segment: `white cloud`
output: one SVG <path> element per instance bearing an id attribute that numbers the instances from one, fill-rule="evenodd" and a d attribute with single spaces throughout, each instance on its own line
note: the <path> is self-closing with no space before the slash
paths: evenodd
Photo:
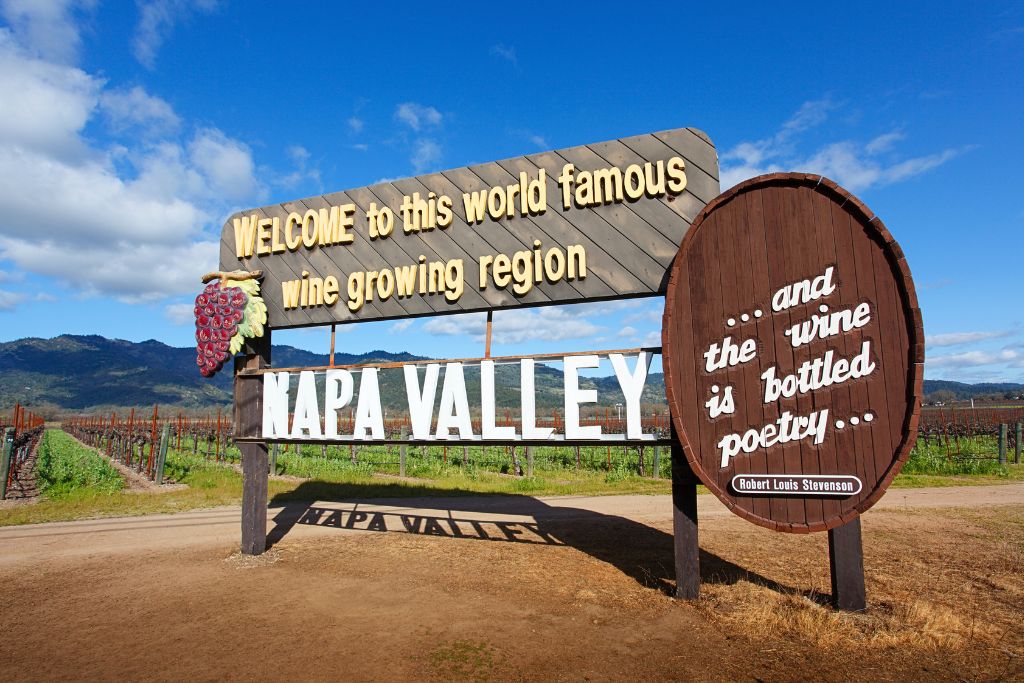
<path id="1" fill-rule="evenodd" d="M 638 333 L 637 329 L 631 326 L 627 325 L 618 331 L 617 336 L 622 337 L 631 337 L 637 335 Z"/>
<path id="2" fill-rule="evenodd" d="M 390 327 L 389 332 L 394 333 L 404 332 L 410 328 L 415 320 L 410 318 L 397 321 Z"/>
<path id="3" fill-rule="evenodd" d="M 201 129 L 189 145 L 189 153 L 192 162 L 206 177 L 212 183 L 211 190 L 229 200 L 240 200 L 256 194 L 260 189 L 255 176 L 255 167 L 249 147 L 240 142 L 229 138 L 217 129 Z"/>
<path id="4" fill-rule="evenodd" d="M 431 170 L 436 170 L 437 165 L 441 160 L 443 154 L 441 146 L 435 141 L 430 139 L 417 139 L 414 144 L 410 160 L 416 173 L 421 173 Z"/>
<path id="5" fill-rule="evenodd" d="M 518 62 L 515 48 L 500 43 L 490 47 L 490 54 L 500 58 L 511 63 L 514 67 L 518 67 Z"/>
<path id="6" fill-rule="evenodd" d="M 153 302 L 173 296 L 197 292 L 201 287 L 199 279 L 202 274 L 217 269 L 220 243 L 211 240 L 186 243 L 179 241 L 172 245 L 130 240 L 104 243 L 93 246 L 77 245 L 46 240 L 18 241 L 0 237 L 0 252 L 23 268 L 51 278 L 83 296 L 109 295 L 127 303 Z"/>
<path id="7" fill-rule="evenodd" d="M 1014 332 L 1007 330 L 1002 331 L 983 331 L 947 333 L 926 336 L 926 345 L 930 347 L 936 347 L 951 346 L 977 342 L 997 338 L 1001 338 L 1011 336 Z"/>
<path id="8" fill-rule="evenodd" d="M 662 344 L 662 335 L 661 331 L 651 331 L 645 335 L 641 343 L 642 347 L 660 347 Z"/>
<path id="9" fill-rule="evenodd" d="M 930 370 L 941 368 L 960 368 L 982 366 L 997 364 L 1008 364 L 1012 367 L 1024 367 L 1024 354 L 1014 349 L 1006 348 L 996 351 L 971 351 L 926 359 L 926 368 Z"/>
<path id="10" fill-rule="evenodd" d="M 629 314 L 622 319 L 626 323 L 632 323 L 643 322 L 656 323 L 660 324 L 662 322 L 663 314 L 663 309 L 661 308 L 642 311 L 640 311 Z"/>
<path id="11" fill-rule="evenodd" d="M 0 13 L 20 38 L 20 42 L 35 54 L 49 61 L 69 64 L 76 62 L 80 45 L 80 36 L 74 15 L 76 11 L 91 10 L 96 4 L 94 0 L 1 0 L 0 5 Z"/>
<path id="12" fill-rule="evenodd" d="M 216 0 L 137 0 L 139 11 L 139 19 L 132 42 L 133 54 L 139 62 L 151 70 L 155 67 L 156 56 L 163 43 L 169 36 L 177 22 L 188 17 L 195 10 L 202 12 L 209 12 L 216 8 L 217 4 Z"/>
<path id="13" fill-rule="evenodd" d="M 83 133 L 91 120 L 102 115 L 122 126 L 148 127 L 153 134 L 172 134 L 179 120 L 170 105 L 140 89 L 108 90 L 104 81 L 77 68 L 43 61 L 15 42 L 13 34 L 0 27 L 0 92 L 18 92 L 18 97 L 0 97 L 0 233 L 0 258 L 13 265 L 15 277 L 30 271 L 58 281 L 81 295 L 112 295 L 124 301 L 151 301 L 196 290 L 200 274 L 216 267 L 218 244 L 212 235 L 219 230 L 220 218 L 237 204 L 253 202 L 266 192 L 255 176 L 255 165 L 249 147 L 214 128 L 198 129 L 187 143 L 173 137 L 141 141 L 138 135 L 128 135 L 124 144 L 110 143 L 100 147 Z"/>
<path id="14" fill-rule="evenodd" d="M 364 127 L 364 121 L 356 116 L 348 118 L 347 122 L 350 132 L 354 133 L 358 133 L 362 131 Z"/>
<path id="15" fill-rule="evenodd" d="M 285 153 L 292 162 L 303 167 L 309 161 L 311 154 L 305 147 L 298 145 L 291 145 L 286 148 Z"/>
<path id="16" fill-rule="evenodd" d="M 10 32 L 0 28 L 0 93 L 5 93 L 0 99 L 0 145 L 11 146 L 38 151 L 63 158 L 79 158 L 87 152 L 78 135 L 95 109 L 102 82 L 76 68 L 50 63 L 34 57 L 17 44 Z"/>
<path id="17" fill-rule="evenodd" d="M 828 177 L 855 193 L 873 187 L 897 183 L 931 170 L 967 151 L 972 147 L 949 148 L 935 153 L 909 158 L 899 158 L 893 150 L 894 145 L 905 136 L 901 131 L 891 131 L 877 136 L 865 144 L 850 140 L 828 143 L 809 154 L 796 152 L 799 134 L 823 123 L 837 106 L 829 99 L 805 102 L 795 114 L 772 137 L 739 143 L 722 155 L 721 186 L 725 189 L 756 175 L 784 170 L 814 173 Z"/>
<path id="18" fill-rule="evenodd" d="M 894 143 L 904 138 L 904 134 L 897 131 L 893 131 L 879 136 L 871 141 L 865 146 L 865 150 L 870 154 L 878 154 L 889 150 Z"/>
<path id="19" fill-rule="evenodd" d="M 603 315 L 639 308 L 649 302 L 649 299 L 631 298 L 633 299 L 625 299 L 591 302 L 546 308 L 541 310 L 559 310 L 564 311 L 566 315 L 573 317 L 579 317 Z"/>
<path id="20" fill-rule="evenodd" d="M 493 316 L 492 340 L 497 344 L 513 344 L 528 341 L 556 341 L 592 337 L 603 329 L 583 317 L 566 310 L 566 307 L 545 307 L 534 309 L 513 309 L 496 311 Z M 430 334 L 440 336 L 470 336 L 477 341 L 483 341 L 486 333 L 486 315 L 477 313 L 430 318 L 421 329 Z"/>
<path id="21" fill-rule="evenodd" d="M 177 303 L 168 305 L 164 309 L 164 316 L 174 325 L 179 326 L 183 326 L 195 323 L 194 304 L 190 303 Z"/>
<path id="22" fill-rule="evenodd" d="M 142 87 L 136 86 L 128 90 L 112 90 L 104 92 L 101 96 L 99 102 L 110 123 L 112 129 L 118 133 L 137 131 L 149 136 L 158 136 L 176 132 L 180 125 L 180 120 L 169 103 L 162 99 L 148 94 Z"/>
<path id="23" fill-rule="evenodd" d="M 4 290 L 0 290 L 0 311 L 11 311 L 21 302 L 26 298 L 24 294 Z"/>
<path id="24" fill-rule="evenodd" d="M 440 125 L 442 121 L 442 116 L 440 112 L 432 106 L 428 106 L 412 102 L 399 104 L 396 109 L 395 118 L 406 125 L 414 131 L 419 131 L 425 127 L 435 127 Z"/>
<path id="25" fill-rule="evenodd" d="M 294 171 L 278 179 L 277 184 L 290 189 L 300 185 L 306 181 L 314 184 L 318 190 L 321 186 L 321 175 L 318 167 L 310 165 L 311 153 L 305 148 L 298 145 L 291 145 L 286 150 L 286 154 L 296 167 Z"/>
<path id="26" fill-rule="evenodd" d="M 18 260 L 18 255 L 10 250 L 10 243 L 23 241 L 27 244 L 38 244 L 42 239 L 73 247 L 104 242 L 139 240 L 173 245 L 194 232 L 209 217 L 197 206 L 185 200 L 171 196 L 161 196 L 145 187 L 143 180 L 125 181 L 107 164 L 91 161 L 80 164 L 69 164 L 47 156 L 9 146 L 0 146 L 0 176 L 6 180 L 0 186 L 0 239 L 7 243 L 2 255 L 24 267 Z"/>

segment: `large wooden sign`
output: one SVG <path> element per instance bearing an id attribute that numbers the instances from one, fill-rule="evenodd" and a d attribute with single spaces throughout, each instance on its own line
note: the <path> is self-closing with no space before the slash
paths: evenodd
<path id="1" fill-rule="evenodd" d="M 924 340 L 915 292 L 903 254 L 883 223 L 848 192 L 818 175 L 776 174 L 752 179 L 719 196 L 702 211 L 685 238 L 671 272 L 663 325 L 664 366 L 669 405 L 688 460 L 704 484 L 738 515 L 768 528 L 796 532 L 824 531 L 853 520 L 880 497 L 911 450 L 916 431 L 923 374 Z"/>
<path id="2" fill-rule="evenodd" d="M 268 329 L 387 319 L 663 294 L 665 290 L 668 269 L 693 218 L 719 191 L 717 156 L 711 141 L 699 130 L 685 128 L 548 152 L 430 174 L 243 211 L 229 218 L 222 231 L 220 270 L 262 271 Z"/>

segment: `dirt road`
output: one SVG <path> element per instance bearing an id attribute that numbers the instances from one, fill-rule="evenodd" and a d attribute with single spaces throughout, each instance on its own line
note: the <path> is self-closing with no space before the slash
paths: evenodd
<path id="1" fill-rule="evenodd" d="M 824 606 L 829 588 L 825 537 L 771 533 L 731 516 L 712 496 L 700 496 L 703 599 L 691 604 L 672 600 L 671 508 L 668 496 L 569 497 L 565 498 L 479 497 L 290 505 L 270 510 L 271 551 L 258 559 L 238 557 L 239 510 L 230 508 L 166 515 L 0 528 L 0 680 L 79 679 L 137 679 L 560 680 L 623 680 L 850 679 L 997 678 L 1020 676 L 1024 617 L 1024 485 L 891 491 L 863 518 L 870 611 L 862 615 L 836 614 Z"/>

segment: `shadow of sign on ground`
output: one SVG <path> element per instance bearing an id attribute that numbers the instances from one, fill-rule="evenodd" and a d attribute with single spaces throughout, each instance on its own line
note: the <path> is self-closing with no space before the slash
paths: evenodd
<path id="1" fill-rule="evenodd" d="M 296 525 L 375 533 L 397 533 L 436 537 L 456 543 L 468 540 L 497 543 L 512 543 L 571 547 L 616 568 L 642 585 L 672 596 L 675 592 L 672 534 L 631 519 L 581 508 L 550 505 L 541 499 L 526 495 L 480 494 L 454 489 L 431 489 L 431 496 L 408 498 L 377 498 L 370 500 L 356 494 L 357 485 L 314 481 L 301 484 L 297 489 L 272 500 L 271 506 L 281 506 L 273 518 L 274 525 L 267 535 L 267 549 L 283 540 Z M 707 583 L 732 585 L 742 580 L 758 583 L 781 593 L 800 594 L 798 590 L 746 569 L 701 548 L 700 553 L 701 581 Z M 803 595 L 823 604 L 832 599 L 830 595 L 807 591 Z M 304 502 L 301 498 L 332 502 Z"/>

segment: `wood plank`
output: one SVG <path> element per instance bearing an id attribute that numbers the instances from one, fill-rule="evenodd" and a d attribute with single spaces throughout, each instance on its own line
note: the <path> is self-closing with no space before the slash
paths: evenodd
<path id="1" fill-rule="evenodd" d="M 373 238 L 354 229 L 355 236 L 354 243 L 361 246 L 355 251 L 368 254 L 367 258 L 379 259 L 373 263 L 383 263 L 393 267 L 400 267 L 418 263 L 418 259 L 421 254 L 427 256 L 428 260 L 436 260 L 439 256 L 430 249 L 416 250 L 418 244 L 394 238 Z M 323 197 L 326 202 L 333 205 L 355 204 L 360 213 L 364 216 L 371 202 L 377 201 L 380 209 L 380 202 L 367 188 L 352 191 L 332 193 Z M 418 296 L 400 297 L 396 296 L 405 310 L 410 314 L 438 313 L 445 310 L 445 306 L 437 302 L 435 297 L 422 297 Z M 352 315 L 350 320 L 357 323 L 364 317 Z M 396 226 L 395 230 L 402 230 Z"/>
<path id="2" fill-rule="evenodd" d="M 452 236 L 450 228 L 405 234 L 406 239 L 418 240 L 424 249 L 430 249 L 437 255 L 436 259 L 446 261 L 460 258 L 463 262 L 464 273 L 472 272 L 478 274 L 478 257 L 467 252 Z M 472 308 L 487 307 L 487 301 L 480 295 L 476 285 L 477 279 L 466 277 L 463 296 L 456 302 L 449 302 L 442 296 L 431 296 L 446 310 L 456 310 L 460 308 Z M 403 192 L 390 183 L 383 183 L 369 187 L 369 190 L 385 204 L 389 206 L 400 206 Z"/>
<path id="3" fill-rule="evenodd" d="M 681 225 L 675 220 L 672 225 L 662 227 L 660 231 L 636 214 L 631 203 L 625 202 L 612 202 L 589 207 L 588 211 L 601 217 L 620 232 L 627 239 L 638 246 L 659 263 L 670 263 L 678 249 L 683 236 L 670 228 Z M 529 156 L 530 160 L 537 164 L 539 160 L 556 160 L 553 165 L 561 166 L 568 162 L 576 164 L 576 173 L 583 171 L 592 171 L 607 167 L 606 162 L 586 146 Z"/>
<path id="4" fill-rule="evenodd" d="M 830 445 L 818 449 L 818 472 L 825 474 L 840 474 L 838 452 L 854 448 L 850 430 L 835 428 L 837 419 L 847 420 L 851 412 L 850 389 L 846 385 L 831 392 L 832 404 L 824 407 L 815 395 L 814 404 L 816 410 L 827 406 L 830 410 L 830 437 L 835 443 L 834 447 Z M 815 247 L 823 259 L 830 261 L 833 266 L 837 265 L 836 249 L 837 249 L 830 202 L 827 197 L 816 191 L 808 191 L 808 202 L 812 211 L 811 220 L 816 229 Z M 811 356 L 822 356 L 828 348 L 833 348 L 845 358 L 851 357 L 851 335 L 843 334 L 833 342 L 818 340 L 812 344 Z M 831 310 L 839 310 L 856 307 L 856 290 L 842 286 L 843 273 L 836 273 L 836 279 L 840 283 L 830 302 Z M 822 518 L 827 519 L 842 515 L 842 500 L 827 498 L 822 500 Z M 861 336 L 855 332 L 854 337 Z"/>
<path id="5" fill-rule="evenodd" d="M 815 277 L 824 272 L 821 266 L 821 252 L 817 246 L 819 239 L 817 233 L 820 227 L 814 220 L 813 205 L 813 190 L 804 186 L 799 186 L 787 191 L 797 229 L 790 232 L 797 237 L 790 246 L 798 264 L 797 271 L 804 278 Z M 800 441 L 801 467 L 802 472 L 821 472 L 819 449 L 809 440 Z M 824 520 L 822 499 L 818 497 L 807 497 L 804 501 L 807 524 L 815 524 Z M 823 356 L 829 344 L 825 341 L 819 340 L 803 346 L 803 352 L 795 355 L 797 364 Z M 831 391 L 828 395 L 811 392 L 800 396 L 798 403 L 801 415 L 809 414 L 819 409 L 817 398 L 827 399 L 827 403 L 831 404 Z M 835 293 L 794 311 L 795 322 L 803 322 L 819 311 L 819 305 L 833 305 Z"/>
<path id="6" fill-rule="evenodd" d="M 631 201 L 627 199 L 624 203 L 613 205 L 629 212 L 629 215 L 619 219 L 615 224 L 639 226 L 645 230 L 655 232 L 677 248 L 684 236 L 688 226 L 684 219 L 663 203 L 664 199 L 660 198 L 653 201 L 641 199 Z M 615 166 L 587 146 L 561 152 L 561 157 L 575 165 L 577 175 L 582 171 L 593 171 Z M 664 213 L 656 211 L 659 207 L 668 211 Z M 643 211 L 646 206 L 651 211 Z"/>
<path id="7" fill-rule="evenodd" d="M 662 291 L 662 285 L 667 276 L 667 269 L 678 250 L 678 242 L 673 243 L 652 229 L 634 214 L 615 204 L 592 207 L 582 210 L 574 208 L 566 212 L 560 203 L 555 209 L 560 211 L 580 229 L 592 235 L 607 234 L 604 224 L 619 234 L 607 241 L 597 240 L 607 252 L 617 246 L 618 260 L 643 282 L 645 287 L 652 292 Z M 527 157 L 532 163 L 546 167 L 560 168 L 568 161 L 553 151 Z"/>
<path id="8" fill-rule="evenodd" d="M 544 225 L 549 234 L 557 235 L 563 244 L 583 244 L 588 254 L 594 253 L 593 266 L 588 257 L 588 265 L 612 291 L 651 291 L 649 287 L 638 277 L 631 272 L 628 264 L 632 258 L 640 258 L 630 254 L 635 246 L 622 240 L 613 227 L 602 221 L 594 221 L 585 226 L 574 224 L 556 205 L 542 215 L 534 218 L 535 222 Z M 526 158 L 518 158 L 498 163 L 511 174 L 538 168 Z M 549 200 L 558 196 L 558 186 L 554 178 L 547 175 L 547 189 Z"/>
<path id="9" fill-rule="evenodd" d="M 523 222 L 528 227 L 515 226 L 526 238 L 527 244 L 524 248 L 532 248 L 532 238 L 541 240 L 544 251 L 553 246 L 564 247 L 578 242 L 561 242 L 560 237 L 576 238 L 579 234 L 571 235 L 561 234 L 557 231 L 549 232 L 544 226 L 548 224 L 542 219 L 548 212 L 538 217 L 517 216 L 510 221 Z M 595 258 L 588 251 L 588 273 L 586 278 L 572 281 L 568 283 L 581 297 L 610 295 L 614 293 L 614 289 L 608 286 L 598 274 L 591 274 L 589 264 Z M 498 164 L 483 164 L 469 169 L 485 183 L 492 186 L 518 184 L 518 178 Z"/>
<path id="10" fill-rule="evenodd" d="M 771 316 L 764 315 L 765 310 L 770 310 L 770 301 L 759 298 L 762 293 L 768 290 L 768 286 L 758 287 L 756 280 L 766 284 L 767 278 L 767 268 L 763 248 L 754 246 L 756 230 L 751 224 L 764 219 L 760 215 L 760 206 L 753 207 L 749 193 L 735 200 L 743 202 L 746 215 L 751 220 L 743 225 L 733 215 L 729 234 L 737 253 L 736 262 L 741 265 L 734 273 L 738 305 L 734 312 L 740 330 L 744 330 L 744 338 L 751 337 L 756 339 L 777 338 L 774 332 L 767 329 L 773 325 Z M 764 367 L 764 349 L 759 349 L 757 357 L 743 366 L 741 374 L 740 388 L 742 392 L 736 401 L 742 401 L 743 408 L 739 408 L 753 425 L 763 425 L 765 420 L 760 377 Z M 746 473 L 766 473 L 768 468 L 765 449 L 758 449 L 746 459 L 747 464 Z M 761 517 L 769 517 L 771 512 L 770 499 L 762 496 L 753 496 L 747 508 L 750 512 Z M 749 320 L 743 323 L 742 314 L 749 315 Z M 747 429 L 749 425 L 739 425 L 740 429 Z M 754 315 L 757 310 L 761 311 L 761 317 Z"/>
<path id="11" fill-rule="evenodd" d="M 646 221 L 671 239 L 681 241 L 700 208 L 699 204 L 693 206 L 693 211 L 680 211 L 677 205 L 677 196 L 668 195 L 653 201 L 630 201 L 631 208 Z M 605 161 L 605 165 L 626 168 L 633 163 L 642 166 L 648 161 L 621 141 L 608 141 L 587 146 Z M 677 230 L 676 225 L 682 228 L 682 234 Z M 665 147 L 666 153 L 672 151 Z"/>
<path id="12" fill-rule="evenodd" d="M 662 143 L 687 160 L 688 164 L 697 172 L 692 175 L 687 174 L 688 180 L 693 182 L 694 186 L 691 192 L 700 200 L 706 203 L 719 194 L 718 162 L 716 150 L 706 145 L 694 144 L 697 137 L 689 129 L 675 129 L 654 134 L 649 137 Z M 643 135 L 623 139 L 624 144 L 633 148 L 641 154 L 645 154 L 644 150 L 636 147 L 644 140 Z"/>
<path id="13" fill-rule="evenodd" d="M 694 162 L 693 155 L 686 152 L 680 151 L 664 140 L 657 136 L 636 136 L 623 139 L 620 143 L 642 158 L 651 159 L 668 159 L 674 156 L 680 156 L 686 161 L 687 191 L 692 196 L 700 203 L 706 204 L 719 195 L 720 184 L 717 175 L 711 175 Z M 660 202 L 665 203 L 668 198 L 662 198 Z"/>
<path id="14" fill-rule="evenodd" d="M 494 255 L 506 252 L 493 246 L 481 233 L 467 225 L 464 216 L 453 210 L 454 214 L 453 224 L 449 229 L 450 233 L 460 235 L 459 242 L 465 245 L 467 252 L 476 256 L 471 261 L 467 261 L 467 286 L 472 283 L 478 283 L 480 267 L 479 257 L 485 255 Z M 456 187 L 438 174 L 433 176 L 415 178 L 394 182 L 396 187 L 406 193 L 419 192 L 424 196 L 433 191 L 437 196 L 448 195 L 462 204 Z M 486 289 L 477 291 L 489 306 L 500 306 L 509 302 L 508 291 L 490 284 Z M 594 292 L 602 284 L 596 276 L 587 284 Z M 615 290 L 605 285 L 601 291 L 610 296 Z M 577 293 L 581 293 L 581 285 L 575 281 L 572 286 Z M 429 186 L 423 183 L 428 180 L 437 182 Z M 553 245 L 549 241 L 545 246 L 545 250 Z M 510 252 L 527 248 L 524 245 Z M 460 209 L 464 215 L 464 208 L 460 206 Z"/>
<path id="15" fill-rule="evenodd" d="M 321 277 L 333 275 L 339 279 L 341 293 L 338 305 L 347 309 L 344 303 L 346 298 L 345 285 L 349 273 L 367 269 L 363 260 L 357 258 L 353 251 L 343 246 L 331 255 L 327 256 L 324 248 L 318 246 L 302 253 L 294 252 L 286 252 L 278 255 L 277 261 L 287 264 L 295 279 L 300 278 L 303 270 Z M 283 230 L 288 215 L 293 212 L 303 215 L 313 200 L 286 203 L 269 207 L 268 212 L 271 217 L 276 217 L 280 220 Z M 303 307 L 310 320 L 317 323 L 328 322 L 335 316 L 325 307 Z M 399 307 L 397 313 L 394 307 L 380 307 L 373 303 L 367 303 L 363 305 L 376 317 L 383 317 L 388 310 L 393 315 L 405 312 Z"/>
<path id="16" fill-rule="evenodd" d="M 769 263 L 776 264 L 771 290 L 774 291 L 806 276 L 801 274 L 785 240 L 777 238 L 768 241 Z M 795 219 L 790 210 L 786 187 L 776 186 L 764 192 L 764 208 L 770 235 L 784 235 L 786 223 Z M 791 442 L 781 446 L 782 469 L 777 471 L 789 474 L 800 474 L 802 470 L 801 443 Z M 782 344 L 777 347 L 776 363 L 779 377 L 794 372 L 798 364 L 798 357 L 789 346 Z M 806 521 L 806 510 L 803 499 L 790 496 L 785 499 L 786 517 L 783 521 L 790 523 L 802 523 Z M 791 398 L 782 398 L 777 404 L 780 411 L 788 411 L 795 415 L 800 415 L 803 407 L 798 394 Z M 776 321 L 782 321 L 785 328 L 793 325 L 793 310 L 789 309 L 775 315 Z"/>
<path id="17" fill-rule="evenodd" d="M 714 246 L 712 269 L 707 278 L 712 286 L 718 290 L 721 307 L 712 309 L 717 313 L 717 318 L 712 320 L 709 329 L 715 339 L 721 340 L 728 336 L 734 344 L 741 345 L 754 325 L 740 321 L 741 312 L 752 307 L 739 291 L 738 270 L 729 266 L 736 263 L 735 249 L 742 239 L 734 212 L 720 212 L 709 226 L 711 242 Z M 755 361 L 749 361 L 743 365 L 716 371 L 712 376 L 713 385 L 702 394 L 709 398 L 717 385 L 721 397 L 726 386 L 733 387 L 738 410 L 732 414 L 720 416 L 716 421 L 716 441 L 731 433 L 742 433 L 752 427 L 757 427 L 756 418 L 743 409 L 748 406 L 745 374 Z M 752 467 L 753 454 L 740 453 L 729 462 L 721 476 L 729 478 L 737 474 L 749 474 L 757 470 Z M 736 500 L 736 506 L 753 513 L 755 498 L 741 498 Z M 759 380 L 755 377 L 758 387 L 751 386 L 755 395 L 759 393 Z M 732 325 L 727 324 L 730 319 L 734 321 Z M 760 406 L 755 406 L 760 414 Z"/>

